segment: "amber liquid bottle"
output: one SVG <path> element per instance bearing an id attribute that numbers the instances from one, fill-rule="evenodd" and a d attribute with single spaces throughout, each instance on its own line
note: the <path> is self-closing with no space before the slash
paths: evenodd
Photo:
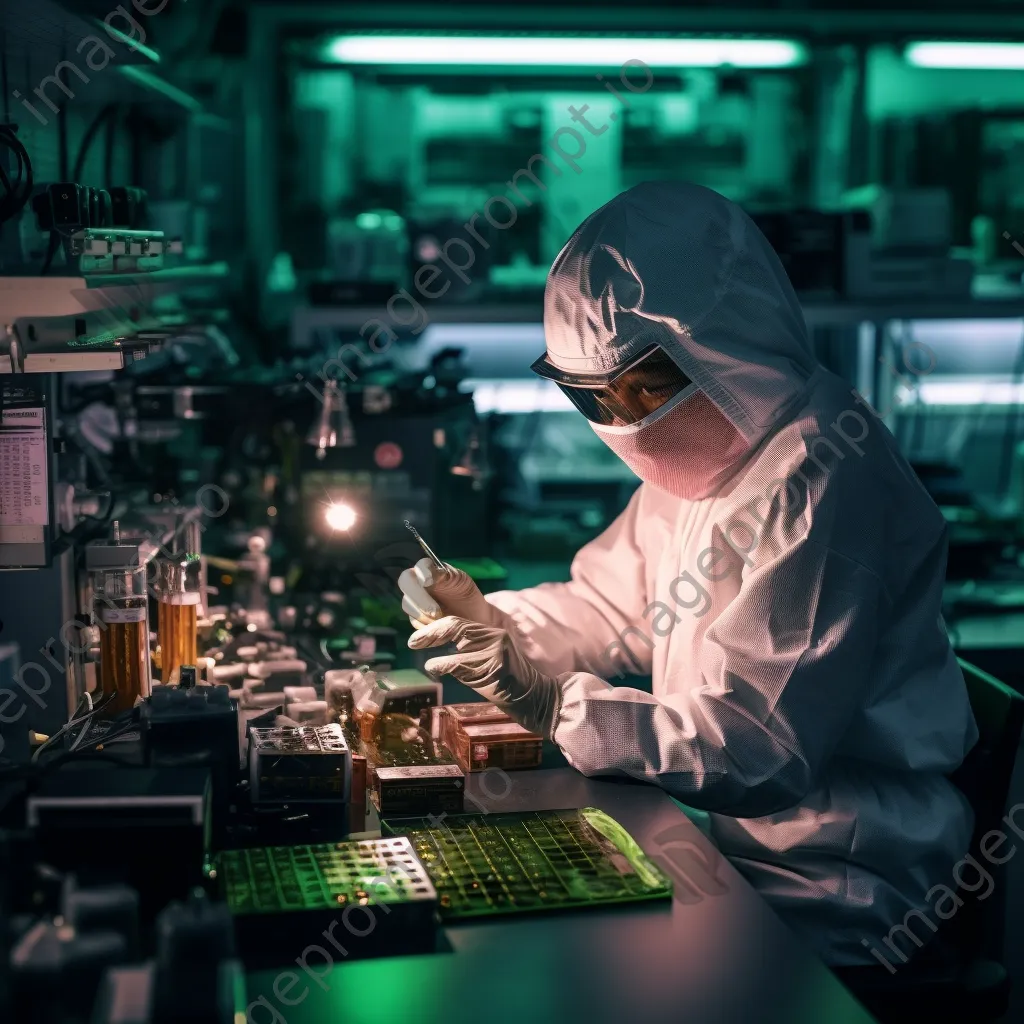
<path id="1" fill-rule="evenodd" d="M 200 558 L 193 554 L 183 554 L 160 560 L 157 567 L 157 583 L 156 588 L 158 623 L 157 641 L 159 646 L 161 679 L 164 684 L 170 683 L 183 665 L 197 665 L 197 614 L 201 599 Z"/>
<path id="2" fill-rule="evenodd" d="M 171 683 L 173 674 L 183 665 L 197 665 L 197 615 L 198 603 L 183 604 L 165 600 L 162 596 L 157 603 L 158 619 L 158 643 L 160 650 L 160 661 L 161 681 L 165 684 Z"/>
<path id="3" fill-rule="evenodd" d="M 106 715 L 111 716 L 132 708 L 138 700 L 150 696 L 149 628 L 145 573 L 145 569 L 133 571 L 115 570 L 103 572 L 95 590 L 95 619 L 100 631 L 100 683 L 103 692 L 117 694 L 106 709 Z"/>

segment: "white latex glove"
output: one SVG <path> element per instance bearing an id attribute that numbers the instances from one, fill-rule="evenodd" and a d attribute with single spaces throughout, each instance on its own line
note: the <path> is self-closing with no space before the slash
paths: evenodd
<path id="1" fill-rule="evenodd" d="M 502 627 L 487 625 L 454 616 L 446 616 L 419 629 L 409 638 L 408 647 L 417 650 L 455 643 L 456 653 L 428 659 L 425 670 L 433 676 L 451 675 L 460 682 L 478 692 L 532 732 L 549 738 L 556 722 L 560 703 L 561 689 L 557 680 L 542 674 L 522 655 L 510 633 Z"/>
<path id="2" fill-rule="evenodd" d="M 429 558 L 424 557 L 413 568 L 403 571 L 398 578 L 398 585 L 403 594 L 402 607 L 414 627 L 420 628 L 447 615 L 452 615 L 475 622 L 496 626 L 504 626 L 504 617 L 500 611 L 488 603 L 472 578 L 464 572 L 448 565 L 448 574 L 442 574 Z"/>

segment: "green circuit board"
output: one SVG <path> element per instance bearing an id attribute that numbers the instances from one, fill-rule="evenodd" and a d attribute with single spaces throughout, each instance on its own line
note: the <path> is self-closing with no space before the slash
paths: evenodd
<path id="1" fill-rule="evenodd" d="M 671 898 L 671 882 L 646 856 L 632 837 L 612 818 L 594 807 L 570 810 L 511 814 L 471 814 L 447 816 L 442 820 L 406 819 L 381 825 L 387 835 L 406 835 L 437 890 L 440 915 L 446 920 L 513 913 L 590 907 Z"/>
<path id="2" fill-rule="evenodd" d="M 367 840 L 333 844 L 230 850 L 218 854 L 214 871 L 232 915 L 284 914 L 320 910 L 336 910 L 351 904 L 421 902 L 433 902 L 436 898 L 430 882 L 406 839 L 396 837 L 389 839 Z"/>

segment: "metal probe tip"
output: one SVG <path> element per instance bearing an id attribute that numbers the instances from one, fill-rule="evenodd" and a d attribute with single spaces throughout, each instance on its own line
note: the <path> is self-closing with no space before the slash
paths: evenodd
<path id="1" fill-rule="evenodd" d="M 438 570 L 446 574 L 449 572 L 448 567 L 435 553 L 429 546 L 409 520 L 404 520 L 404 525 L 412 534 L 424 552 Z"/>

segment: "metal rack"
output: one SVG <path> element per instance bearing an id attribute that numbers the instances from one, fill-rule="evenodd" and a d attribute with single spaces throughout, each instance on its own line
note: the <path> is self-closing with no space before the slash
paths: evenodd
<path id="1" fill-rule="evenodd" d="M 163 340 L 190 330 L 190 320 L 178 293 L 191 286 L 226 279 L 229 269 L 224 263 L 198 267 L 180 267 L 146 272 L 67 277 L 0 277 L 0 374 L 120 369 Z"/>

